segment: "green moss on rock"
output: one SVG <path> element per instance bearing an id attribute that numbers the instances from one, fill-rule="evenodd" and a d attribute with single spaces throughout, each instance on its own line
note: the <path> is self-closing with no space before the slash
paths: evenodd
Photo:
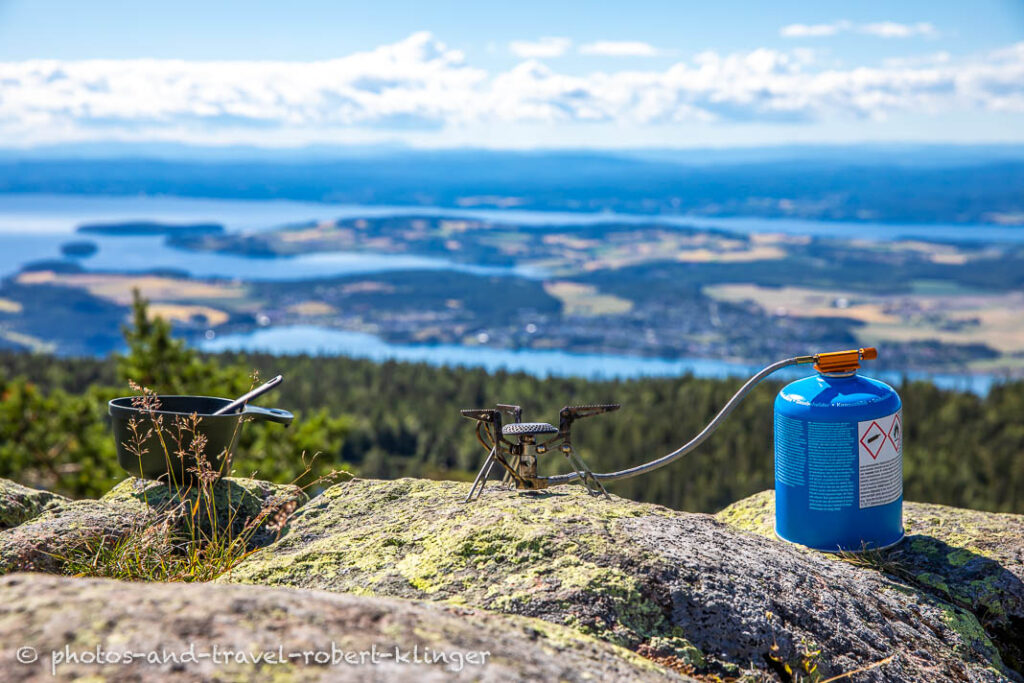
<path id="1" fill-rule="evenodd" d="M 197 496 L 194 489 L 181 496 L 160 482 L 130 478 L 117 485 L 100 500 L 70 500 L 14 485 L 1 485 L 0 491 L 12 492 L 5 500 L 22 501 L 23 505 L 10 507 L 9 519 L 21 519 L 20 523 L 0 532 L 0 573 L 22 570 L 57 571 L 75 548 L 101 538 L 108 542 L 114 542 L 156 521 L 171 519 L 181 526 L 185 515 L 165 515 L 179 505 L 194 506 Z M 201 530 L 209 534 L 215 527 L 224 533 L 229 529 L 237 537 L 246 525 L 259 516 L 262 510 L 290 509 L 304 503 L 307 498 L 298 487 L 250 479 L 225 478 L 212 484 L 215 513 L 209 514 L 200 506 L 198 516 Z M 279 533 L 262 526 L 249 539 L 252 549 L 275 541 Z"/>
<path id="2" fill-rule="evenodd" d="M 41 514 L 50 506 L 60 501 L 67 501 L 62 496 L 46 491 L 26 487 L 9 480 L 0 478 L 0 530 L 15 527 Z"/>
<path id="3" fill-rule="evenodd" d="M 125 502 L 110 503 L 93 500 L 68 501 L 60 500 L 52 503 L 41 514 L 18 526 L 0 532 L 0 574 L 15 571 L 57 571 L 70 552 L 84 542 L 100 538 L 116 541 L 132 531 L 155 521 L 156 516 L 142 504 Z"/>
<path id="4" fill-rule="evenodd" d="M 275 546 L 275 550 L 250 559 L 232 573 L 231 580 L 257 583 L 311 585 L 347 592 L 454 600 L 519 613 L 564 609 L 566 621 L 579 621 L 582 631 L 598 634 L 614 643 L 635 647 L 661 628 L 665 618 L 661 609 L 642 594 L 634 578 L 618 569 L 593 561 L 615 553 L 614 528 L 617 519 L 669 512 L 663 508 L 623 501 L 608 505 L 599 518 L 587 513 L 576 490 L 506 497 L 498 504 L 463 505 L 465 484 L 406 479 L 388 483 L 355 481 L 333 487 L 295 516 L 293 533 Z M 573 612 L 579 595 L 595 595 L 603 615 L 588 619 Z M 351 523 L 350 533 L 336 534 L 340 514 Z M 566 595 L 560 606 L 547 599 L 552 595 Z M 562 525 L 563 533 L 551 536 L 552 525 Z"/>
<path id="5" fill-rule="evenodd" d="M 789 663 L 807 658 L 811 642 L 821 676 L 837 675 L 888 657 L 894 649 L 927 654 L 928 673 L 919 657 L 894 658 L 886 666 L 886 680 L 958 680 L 930 674 L 931 666 L 959 671 L 976 680 L 1006 680 L 1009 674 L 994 649 L 955 630 L 965 625 L 948 621 L 949 604 L 910 589 L 874 572 L 736 531 L 706 515 L 695 515 L 617 498 L 590 497 L 580 486 L 566 486 L 540 492 L 514 492 L 492 485 L 473 504 L 463 504 L 467 483 L 405 479 L 393 481 L 355 480 L 332 487 L 303 507 L 293 518 L 288 536 L 251 556 L 219 581 L 325 589 L 334 592 L 431 600 L 540 618 L 642 653 L 653 660 L 712 677 L 765 676 L 771 655 Z"/>
<path id="6" fill-rule="evenodd" d="M 732 527 L 760 535 L 772 539 L 776 538 L 774 531 L 774 516 L 775 506 L 774 491 L 769 490 L 761 492 L 739 501 L 725 508 L 716 514 L 716 518 Z"/>
<path id="7" fill-rule="evenodd" d="M 308 496 L 297 486 L 280 484 L 249 478 L 235 478 L 225 477 L 211 484 L 212 499 L 208 502 L 204 500 L 198 507 L 199 527 L 209 535 L 215 527 L 220 532 L 229 532 L 236 537 L 266 510 L 278 510 L 296 508 L 308 501 Z M 187 486 L 179 490 L 157 481 L 129 477 L 118 484 L 99 500 L 111 505 L 140 506 L 156 512 L 165 512 L 185 503 L 190 507 L 195 505 L 200 496 L 196 486 Z M 264 546 L 276 538 L 277 533 L 265 529 L 256 533 L 252 541 L 252 547 Z"/>
<path id="8" fill-rule="evenodd" d="M 199 656 L 193 661 L 151 663 L 142 658 L 115 665 L 66 662 L 57 667 L 58 680 L 198 680 L 278 683 L 282 681 L 575 681 L 692 681 L 629 652 L 565 628 L 538 620 L 441 605 L 305 591 L 203 584 L 148 584 L 21 574 L 0 578 L 0 641 L 36 648 L 40 654 L 69 648 L 74 651 L 185 653 L 192 647 Z M 50 680 L 49 657 L 44 654 L 34 665 L 15 662 L 15 647 L 0 652 L 0 668 L 26 680 Z M 225 656 L 228 651 L 254 657 L 264 653 L 283 653 L 285 663 L 255 663 Z M 307 661 L 302 653 L 355 653 L 352 662 L 339 659 L 331 663 Z M 372 664 L 370 652 L 393 653 L 399 647 L 410 661 L 381 656 Z M 428 652 L 444 654 L 447 659 L 424 664 Z M 207 655 L 216 647 L 221 654 L 217 662 Z M 420 662 L 411 658 L 414 647 Z"/>
<path id="9" fill-rule="evenodd" d="M 871 554 L 862 565 L 874 567 L 932 592 L 972 613 L 978 622 L 994 634 L 1008 661 L 1019 669 L 1024 663 L 1024 648 L 1020 645 L 1024 631 L 1024 516 L 964 509 L 932 504 L 905 502 L 904 507 L 904 524 L 907 535 L 901 545 Z M 716 517 L 729 525 L 773 539 L 774 491 L 765 491 L 733 504 L 718 513 Z M 964 624 L 958 616 L 951 624 Z"/>

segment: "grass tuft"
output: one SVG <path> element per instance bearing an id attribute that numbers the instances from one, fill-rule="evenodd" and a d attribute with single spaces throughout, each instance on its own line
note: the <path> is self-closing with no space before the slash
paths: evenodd
<path id="1" fill-rule="evenodd" d="M 178 416 L 168 425 L 161 414 L 159 397 L 152 390 L 130 383 L 136 395 L 132 403 L 144 416 L 130 420 L 131 441 L 123 445 L 140 460 L 148 453 L 147 443 L 151 435 L 156 434 L 168 466 L 168 487 L 173 495 L 158 505 L 147 496 L 147 502 L 157 510 L 157 522 L 149 520 L 116 537 L 107 535 L 83 539 L 58 557 L 62 573 L 80 577 L 98 577 L 132 581 L 192 582 L 210 581 L 231 570 L 260 547 L 255 541 L 257 534 L 272 533 L 274 541 L 278 538 L 298 504 L 294 499 L 271 498 L 249 519 L 239 518 L 242 506 L 229 496 L 218 499 L 215 489 L 223 473 L 213 467 L 206 449 L 207 440 L 201 429 L 202 417 L 198 415 Z M 302 491 L 331 483 L 347 473 L 336 469 L 301 484 L 312 473 L 318 454 L 308 457 L 302 453 L 303 471 L 291 483 Z M 174 473 L 177 469 L 190 475 L 180 482 Z M 221 453 L 220 462 L 229 463 L 228 453 Z M 259 377 L 253 373 L 253 387 Z M 174 467 L 188 463 L 188 467 Z"/>

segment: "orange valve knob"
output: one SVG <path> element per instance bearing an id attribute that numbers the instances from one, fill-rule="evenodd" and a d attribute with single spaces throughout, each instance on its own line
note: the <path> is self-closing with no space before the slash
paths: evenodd
<path id="1" fill-rule="evenodd" d="M 814 355 L 815 369 L 823 373 L 842 373 L 855 371 L 860 365 L 860 360 L 872 360 L 877 358 L 877 349 L 872 347 L 865 348 L 821 353 Z"/>

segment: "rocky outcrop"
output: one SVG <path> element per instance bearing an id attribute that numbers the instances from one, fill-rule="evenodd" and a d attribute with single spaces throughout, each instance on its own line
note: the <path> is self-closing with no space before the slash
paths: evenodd
<path id="1" fill-rule="evenodd" d="M 904 504 L 905 541 L 894 548 L 858 556 L 831 557 L 883 572 L 896 581 L 939 597 L 972 612 L 999 646 L 1008 664 L 1019 671 L 1024 669 L 1024 516 L 983 512 L 938 505 L 909 502 Z M 717 518 L 735 527 L 774 539 L 774 491 L 766 491 L 736 503 L 718 513 Z"/>
<path id="2" fill-rule="evenodd" d="M 489 488 L 477 503 L 462 504 L 469 484 L 404 479 L 395 481 L 354 481 L 333 486 L 293 516 L 289 535 L 247 559 L 222 581 L 322 589 L 335 592 L 436 600 L 545 619 L 623 646 L 681 670 L 721 676 L 788 677 L 787 671 L 813 672 L 823 678 L 863 669 L 856 680 L 1019 681 L 973 612 L 930 590 L 922 590 L 899 577 L 737 530 L 708 515 L 689 514 L 615 498 L 593 498 L 576 486 L 528 494 Z"/>
<path id="3" fill-rule="evenodd" d="M 67 500 L 59 495 L 44 491 L 27 487 L 5 479 L 0 479 L 0 530 L 17 526 L 39 515 L 49 506 L 57 502 Z"/>
<path id="4" fill-rule="evenodd" d="M 195 489 L 179 494 L 158 482 L 128 478 L 100 500 L 71 501 L 60 497 L 45 498 L 40 491 L 38 497 L 24 496 L 25 503 L 10 514 L 23 516 L 28 521 L 0 532 L 0 573 L 23 570 L 57 571 L 70 552 L 84 543 L 102 539 L 106 542 L 115 542 L 132 532 L 156 523 L 182 523 L 183 516 L 164 514 L 176 506 L 194 504 L 196 499 Z M 202 506 L 197 515 L 200 528 L 209 533 L 215 524 L 220 529 L 231 527 L 236 534 L 266 507 L 284 506 L 291 502 L 296 506 L 307 499 L 296 486 L 279 485 L 251 479 L 224 478 L 213 485 L 213 514 L 207 514 Z M 276 532 L 263 528 L 251 538 L 253 547 L 271 542 L 278 536 Z M 0 491 L 17 490 L 11 482 L 1 481 Z"/>
<path id="5" fill-rule="evenodd" d="M 306 502 L 309 498 L 298 486 L 274 483 L 248 478 L 224 478 L 212 484 L 209 502 L 200 502 L 197 515 L 200 529 L 207 534 L 212 534 L 214 529 L 237 537 L 256 521 L 278 511 L 292 511 Z M 156 481 L 130 478 L 121 482 L 101 498 L 101 502 L 114 506 L 122 504 L 133 506 L 144 505 L 148 510 L 166 511 L 184 503 L 194 507 L 200 497 L 197 487 L 175 489 Z M 250 540 L 250 547 L 261 547 L 276 539 L 279 531 L 262 524 Z"/>
<path id="6" fill-rule="evenodd" d="M 50 672 L 56 670 L 57 680 L 264 681 L 416 681 L 597 681 L 601 680 L 644 681 L 685 679 L 627 651 L 543 621 L 492 614 L 463 607 L 285 589 L 199 584 L 144 584 L 23 574 L 0 578 L 0 665 L 5 681 L 54 680 Z M 124 653 L 133 653 L 130 663 L 124 661 Z M 404 661 L 395 659 L 396 647 Z M 94 663 L 101 655 L 106 664 Z"/>
<path id="7" fill-rule="evenodd" d="M 106 503 L 94 500 L 60 501 L 60 502 L 25 524 L 0 532 L 0 574 L 15 571 L 58 571 L 72 551 L 85 543 L 99 539 L 114 542 L 124 537 L 132 531 L 154 523 L 157 517 L 140 506 Z"/>
<path id="8" fill-rule="evenodd" d="M 859 555 L 827 555 L 781 542 L 772 535 L 773 499 L 769 492 L 739 502 L 715 516 L 685 513 L 613 497 L 596 499 L 574 485 L 526 494 L 490 486 L 478 501 L 464 505 L 467 483 L 404 479 L 393 481 L 356 480 L 333 486 L 309 502 L 298 489 L 251 480 L 218 481 L 204 529 L 237 531 L 264 517 L 267 510 L 295 510 L 283 531 L 259 536 L 252 553 L 214 585 L 126 584 L 17 575 L 0 584 L 0 635 L 23 634 L 26 644 L 40 649 L 87 641 L 105 644 L 150 633 L 149 647 L 194 639 L 213 645 L 263 644 L 263 633 L 281 635 L 287 643 L 317 644 L 321 634 L 341 633 L 347 643 L 362 644 L 408 636 L 432 647 L 486 645 L 502 664 L 461 675 L 482 680 L 685 677 L 748 680 L 821 680 L 856 672 L 856 681 L 1021 681 L 1024 517 L 907 503 L 908 539 L 895 549 Z M 84 539 L 117 538 L 145 525 L 175 523 L 168 511 L 196 503 L 192 493 L 175 494 L 156 482 L 127 480 L 98 501 L 71 501 L 0 483 L 8 518 L 22 523 L 0 532 L 0 571 L 30 568 L 59 572 L 61 554 Z M 217 669 L 219 678 L 426 678 L 446 676 L 452 672 L 432 669 L 346 670 L 244 665 L 238 669 Z M 206 677 L 207 669 L 126 669 L 125 679 L 180 674 L 183 681 Z M 98 675 L 94 669 L 72 668 L 70 675 Z M 274 591 L 230 584 L 258 584 L 282 588 Z"/>

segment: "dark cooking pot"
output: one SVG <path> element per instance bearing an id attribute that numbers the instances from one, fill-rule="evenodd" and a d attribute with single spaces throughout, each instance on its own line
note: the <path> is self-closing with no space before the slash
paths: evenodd
<path id="1" fill-rule="evenodd" d="M 240 432 L 242 417 L 258 420 L 267 420 L 287 425 L 295 418 L 290 412 L 247 405 L 231 413 L 216 416 L 211 413 L 230 403 L 230 399 L 200 396 L 158 396 L 160 410 L 150 411 L 135 407 L 131 403 L 139 397 L 123 397 L 110 400 L 109 407 L 119 465 L 131 474 L 145 478 L 167 480 L 169 472 L 173 471 L 173 482 L 191 481 L 194 477 L 188 470 L 196 466 L 194 458 L 187 455 L 183 459 L 177 455 L 175 422 L 180 418 L 186 418 L 195 413 L 200 419 L 196 431 L 206 436 L 207 441 L 204 453 L 212 468 L 222 476 L 229 473 L 234 450 Z M 135 438 L 129 427 L 131 417 L 136 417 L 140 439 L 144 437 L 141 457 L 129 449 Z M 169 453 L 166 452 L 152 420 L 162 415 L 161 432 Z M 184 445 L 186 451 L 191 438 L 186 436 Z"/>

